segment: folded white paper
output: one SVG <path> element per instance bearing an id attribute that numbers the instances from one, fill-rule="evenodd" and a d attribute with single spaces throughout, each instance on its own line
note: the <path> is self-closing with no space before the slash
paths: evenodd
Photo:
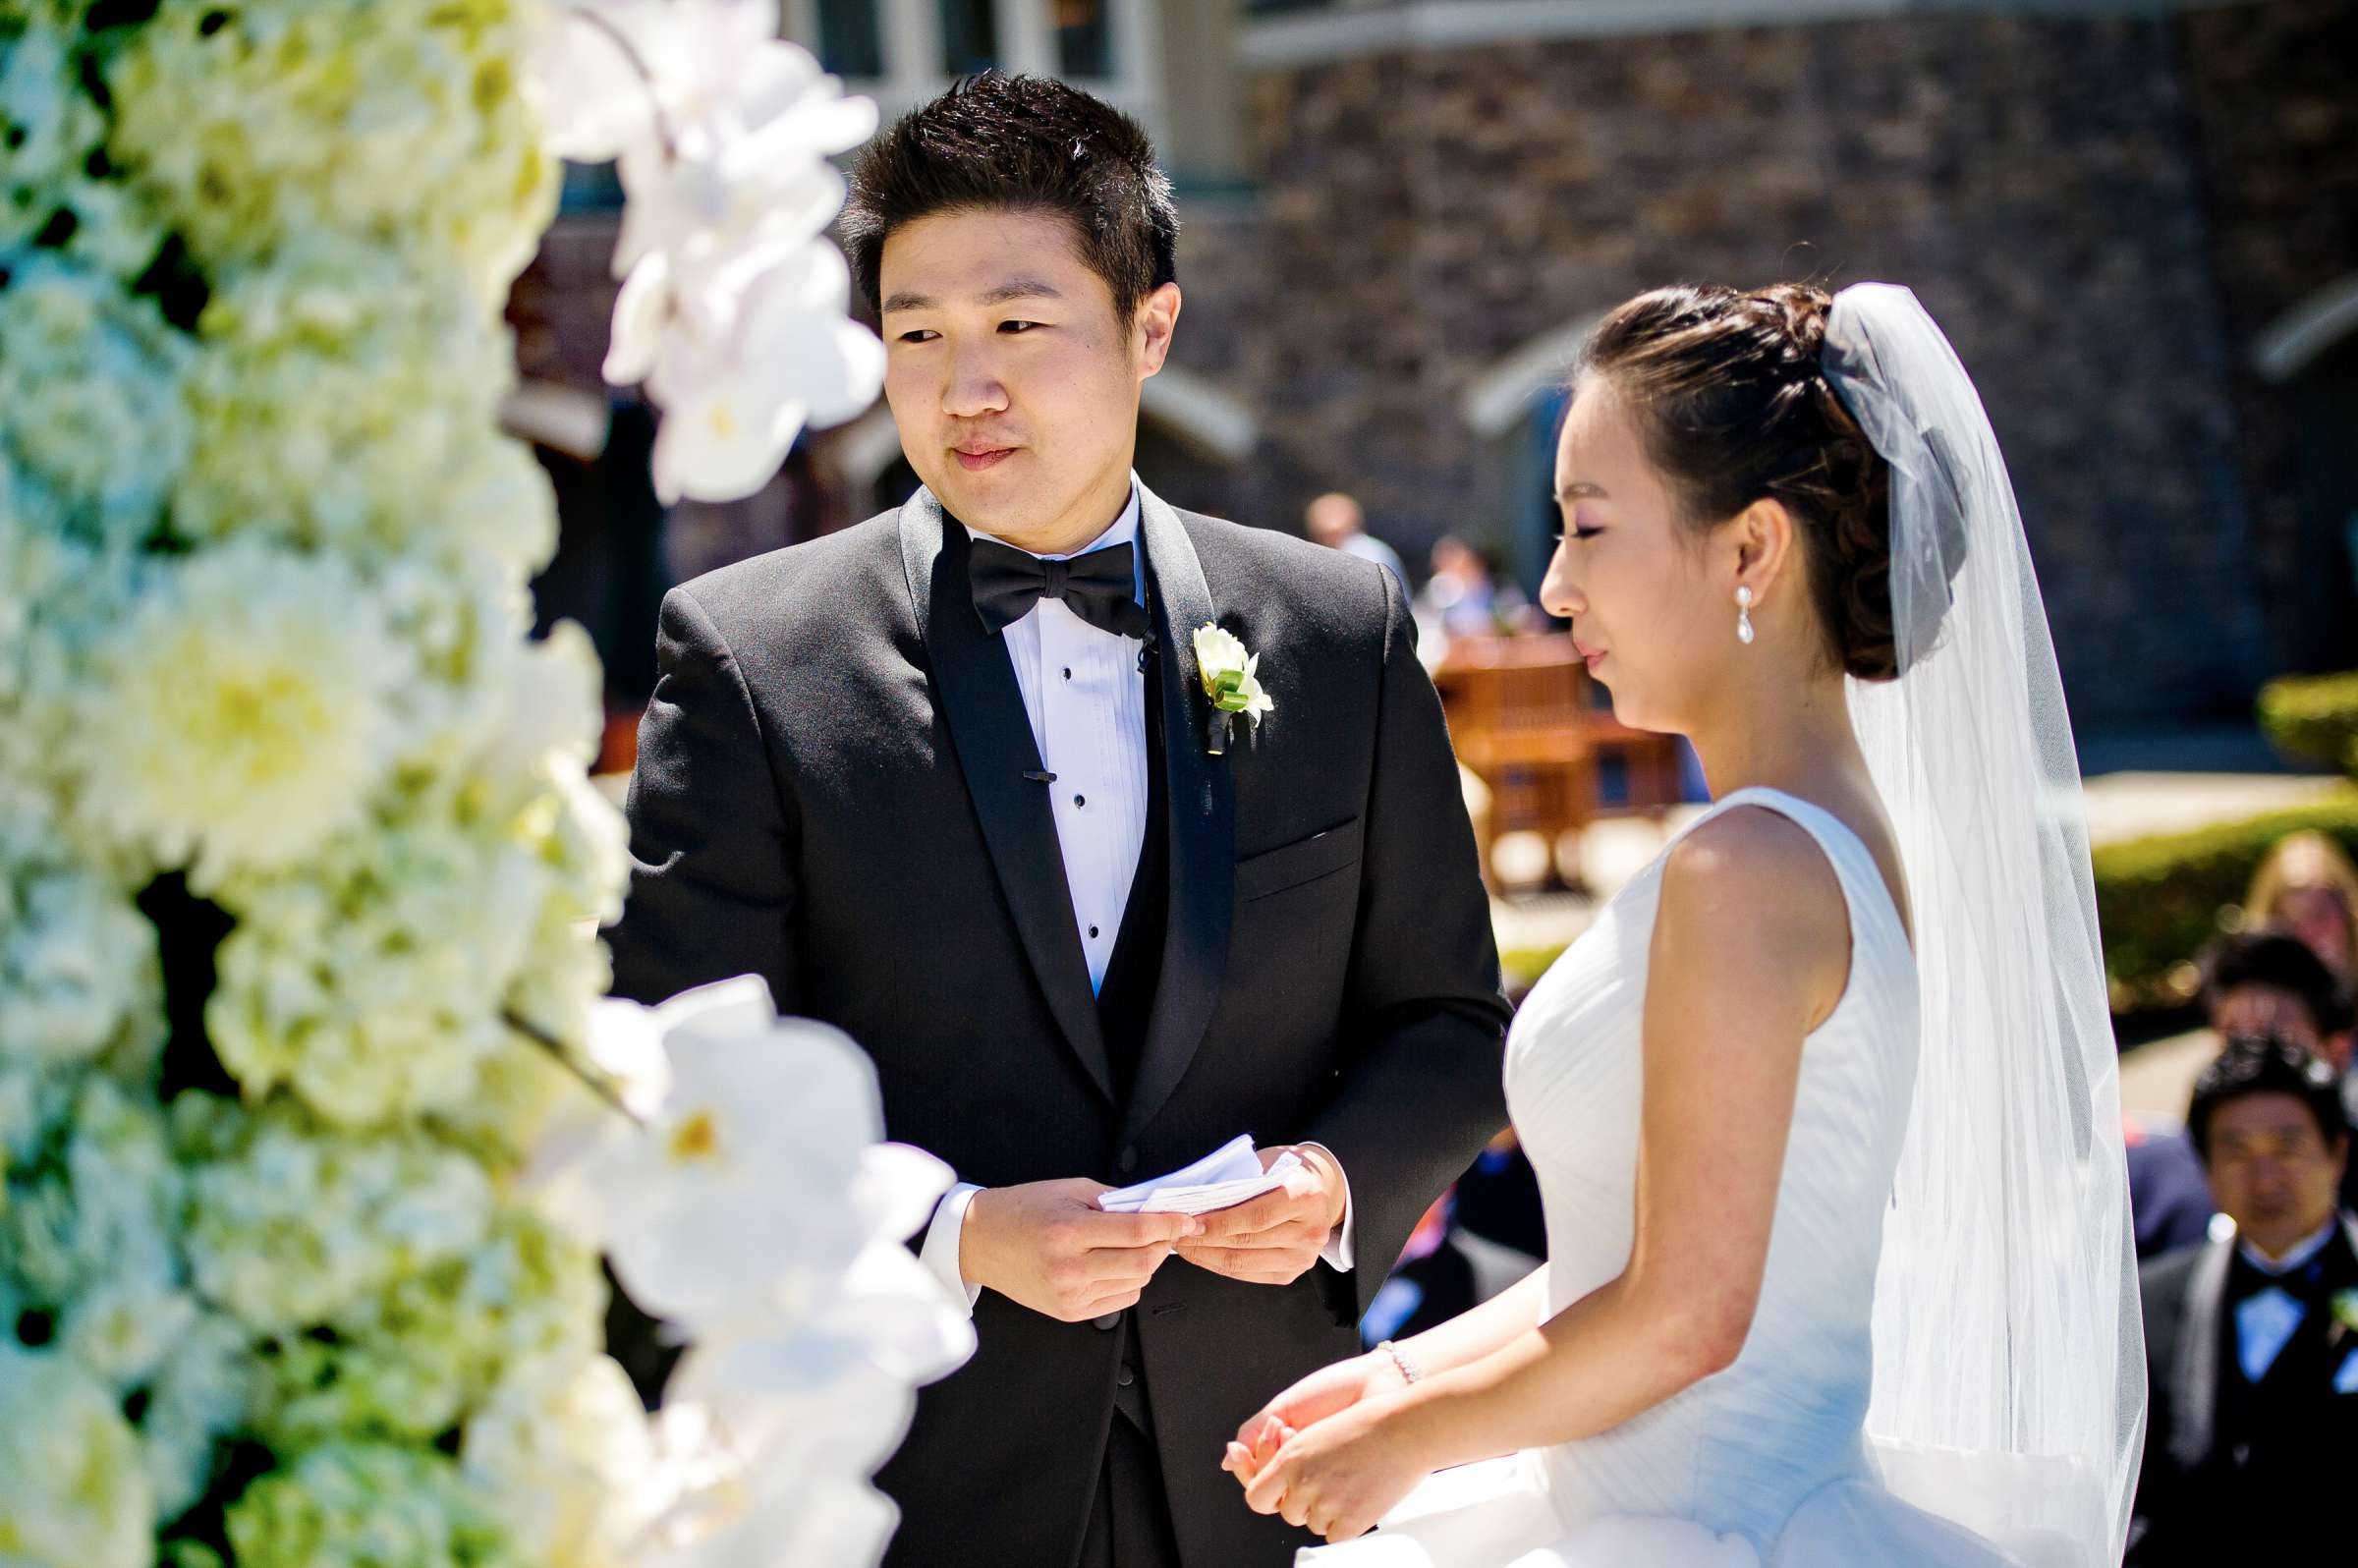
<path id="1" fill-rule="evenodd" d="M 1166 1212 L 1201 1214 L 1226 1208 L 1282 1187 L 1288 1172 L 1301 1167 L 1301 1161 L 1290 1152 L 1281 1156 L 1264 1173 L 1251 1135 L 1240 1136 L 1186 1167 L 1142 1183 L 1100 1195 L 1098 1204 L 1105 1212 Z"/>

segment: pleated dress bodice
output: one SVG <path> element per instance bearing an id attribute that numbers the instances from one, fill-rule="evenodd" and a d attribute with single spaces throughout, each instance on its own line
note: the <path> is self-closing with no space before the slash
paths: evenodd
<path id="1" fill-rule="evenodd" d="M 1646 1515 L 1687 1519 L 1766 1547 L 1810 1493 L 1866 1468 L 1862 1432 L 1870 1396 L 1870 1327 L 1883 1219 L 1908 1116 L 1919 1043 L 1917 976 L 1904 925 L 1871 852 L 1836 816 L 1782 792 L 1748 788 L 1724 798 L 1695 823 L 1746 806 L 1775 810 L 1811 833 L 1835 870 L 1848 907 L 1852 941 L 1847 986 L 1833 1010 L 1806 1040 L 1757 1314 L 1743 1351 L 1729 1368 L 1602 1435 L 1536 1452 L 1560 1516 Z M 1543 1193 L 1549 1249 L 1548 1312 L 1551 1316 L 1618 1276 L 1630 1260 L 1644 1076 L 1643 1024 L 1650 952 L 1667 849 L 1611 900 L 1527 999 L 1511 1031 L 1504 1076 L 1509 1107 Z"/>

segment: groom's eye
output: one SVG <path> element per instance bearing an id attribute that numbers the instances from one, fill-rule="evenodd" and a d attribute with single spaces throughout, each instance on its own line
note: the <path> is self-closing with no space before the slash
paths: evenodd
<path id="1" fill-rule="evenodd" d="M 940 335 L 929 329 L 910 329 L 897 335 L 898 341 L 913 344 L 930 341 Z"/>
<path id="2" fill-rule="evenodd" d="M 1000 330 L 1005 333 L 1020 334 L 1039 327 L 1041 323 L 1026 320 L 1009 320 L 1001 323 Z"/>

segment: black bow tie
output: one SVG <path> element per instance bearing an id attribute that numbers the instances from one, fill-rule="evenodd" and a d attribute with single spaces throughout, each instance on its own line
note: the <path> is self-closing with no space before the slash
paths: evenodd
<path id="1" fill-rule="evenodd" d="M 1059 599 L 1084 622 L 1114 635 L 1146 639 L 1150 617 L 1137 599 L 1133 545 L 1125 542 L 1066 560 L 1046 560 L 988 538 L 975 539 L 970 559 L 970 580 L 976 606 L 985 631 L 995 636 L 1026 614 L 1043 597 Z"/>

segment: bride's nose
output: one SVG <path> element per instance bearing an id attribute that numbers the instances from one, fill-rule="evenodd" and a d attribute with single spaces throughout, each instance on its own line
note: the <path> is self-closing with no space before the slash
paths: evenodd
<path id="1" fill-rule="evenodd" d="M 1572 619 L 1587 613 L 1589 606 L 1584 592 L 1574 576 L 1567 544 L 1559 539 L 1542 586 L 1541 600 L 1543 607 L 1551 615 L 1561 619 Z"/>

